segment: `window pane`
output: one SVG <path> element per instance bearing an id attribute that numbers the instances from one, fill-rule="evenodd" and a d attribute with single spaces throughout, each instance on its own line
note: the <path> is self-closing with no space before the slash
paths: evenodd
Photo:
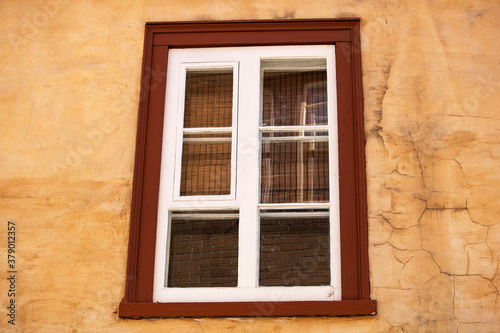
<path id="1" fill-rule="evenodd" d="M 224 133 L 222 134 L 184 134 L 182 153 L 181 178 L 180 195 L 185 196 L 208 195 L 221 195 L 230 194 L 231 182 L 231 133 Z"/>
<path id="2" fill-rule="evenodd" d="M 261 217 L 260 224 L 260 264 L 259 285 L 264 286 L 311 286 L 330 285 L 329 228 L 329 218 L 293 217 L 283 218 Z M 291 211 L 290 216 L 295 215 Z"/>
<path id="3" fill-rule="evenodd" d="M 318 140 L 325 136 L 319 136 L 317 140 L 310 136 L 287 136 L 262 137 L 261 182 L 261 203 L 289 203 L 312 202 L 329 202 L 329 171 L 328 142 Z M 282 135 L 287 133 L 271 133 Z M 290 139 L 298 141 L 284 141 Z"/>
<path id="4" fill-rule="evenodd" d="M 233 93 L 233 71 L 229 69 L 188 70 L 186 74 L 185 109 L 184 110 L 184 128 L 219 127 L 232 127 Z"/>
<path id="5" fill-rule="evenodd" d="M 270 59 L 261 61 L 261 68 L 263 73 L 262 102 L 262 126 L 288 126 L 311 125 L 327 125 L 327 90 L 326 59 L 306 59 L 276 60 Z"/>
<path id="6" fill-rule="evenodd" d="M 238 222 L 237 213 L 224 214 L 220 212 L 215 214 L 211 213 L 206 214 L 202 212 L 182 212 L 180 213 L 172 214 L 170 230 L 170 248 L 167 286 L 184 288 L 191 287 L 236 287 L 238 275 Z"/>

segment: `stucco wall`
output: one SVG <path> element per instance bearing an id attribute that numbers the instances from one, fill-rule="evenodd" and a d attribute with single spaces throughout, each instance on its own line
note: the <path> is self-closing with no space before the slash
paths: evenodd
<path id="1" fill-rule="evenodd" d="M 15 330 L 26 332 L 82 331 L 245 332 L 427 332 L 495 332 L 500 324 L 499 288 L 500 234 L 500 60 L 500 6 L 497 1 L 282 1 L 201 1 L 197 0 L 89 1 L 48 0 L 44 1 L 0 1 L 0 292 L 1 296 L 0 331 L 13 329 L 6 314 L 8 282 L 6 245 L 8 220 L 16 223 L 16 295 L 17 313 Z M 325 318 L 289 318 L 121 320 L 116 312 L 124 292 L 132 178 L 144 27 L 145 21 L 298 18 L 338 18 L 361 17 L 363 85 L 365 112 L 371 286 L 373 298 L 378 301 L 378 315 L 366 317 Z"/>

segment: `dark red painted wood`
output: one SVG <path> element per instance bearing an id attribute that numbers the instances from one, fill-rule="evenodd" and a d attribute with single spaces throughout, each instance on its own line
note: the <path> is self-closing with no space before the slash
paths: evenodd
<path id="1" fill-rule="evenodd" d="M 135 170 L 134 176 L 126 291 L 124 300 L 120 306 L 120 317 L 146 316 L 191 316 L 336 315 L 373 314 L 376 309 L 376 302 L 369 299 L 369 288 L 365 166 L 359 28 L 359 20 L 317 20 L 204 22 L 147 23 L 146 30 L 138 124 Z M 299 45 L 303 44 L 336 44 L 336 52 L 338 103 L 341 236 L 342 286 L 342 301 L 306 302 L 181 303 L 152 303 L 153 280 L 162 136 L 168 48 L 181 47 L 208 47 L 266 45 Z M 258 314 L 255 307 L 262 309 L 274 309 Z"/>
<path id="2" fill-rule="evenodd" d="M 359 299 L 358 287 L 359 283 L 357 223 L 356 198 L 356 175 L 354 138 L 352 134 L 354 129 L 352 79 L 352 72 L 350 64 L 351 58 L 351 43 L 340 42 L 336 44 L 337 84 L 338 122 L 339 150 L 339 178 L 340 218 L 342 278 L 342 298 L 348 300 Z"/>
<path id="3" fill-rule="evenodd" d="M 356 175 L 356 209 L 357 215 L 356 222 L 357 226 L 358 248 L 359 284 L 359 299 L 370 299 L 368 255 L 368 233 L 367 210 L 367 194 L 366 169 L 365 146 L 363 108 L 363 99 L 361 55 L 360 32 L 360 26 L 359 22 L 352 28 L 352 53 L 351 51 L 352 66 L 354 115 L 354 131 L 353 135 L 355 143 Z"/>
<path id="4" fill-rule="evenodd" d="M 173 33 L 166 35 L 155 35 L 154 42 L 155 45 L 174 44 L 178 47 L 218 46 L 222 46 L 273 45 L 291 45 L 322 44 L 327 40 L 331 40 L 332 32 L 327 30 L 314 30 L 313 36 L 310 31 L 294 31 L 293 40 L 286 40 L 290 33 L 287 31 L 274 31 L 272 35 L 265 31 L 256 31 L 208 32 L 182 33 Z M 348 30 L 335 31 L 341 41 L 349 41 L 350 33 Z"/>
<path id="5" fill-rule="evenodd" d="M 136 301 L 152 301 L 153 280 L 154 272 L 154 258 L 156 238 L 156 227 L 158 204 L 163 128 L 163 108 L 165 100 L 166 74 L 166 70 L 168 51 L 168 46 L 153 46 L 151 68 L 149 69 L 150 75 L 149 98 L 146 137 L 146 141 L 144 161 L 143 186 L 141 205 L 139 243 L 136 296 Z M 152 221 L 149 223 L 142 223 L 142 221 Z"/>
<path id="6" fill-rule="evenodd" d="M 150 76 L 146 69 L 151 67 L 152 53 L 152 35 L 146 26 L 143 60 L 141 78 L 141 87 L 136 140 L 136 146 L 131 208 L 131 219 L 129 236 L 127 271 L 124 301 L 135 301 L 137 285 L 137 271 L 139 244 L 140 225 L 141 219 L 140 215 L 142 198 L 144 166 L 145 161 L 146 133 L 148 109 Z"/>
<path id="7" fill-rule="evenodd" d="M 163 107 L 165 99 L 166 69 L 168 50 L 168 46 L 159 46 L 150 49 L 145 55 L 140 108 L 138 124 L 136 155 L 133 188 L 133 195 L 129 250 L 129 259 L 127 272 L 126 299 L 134 301 L 152 301 L 155 243 L 161 160 L 161 147 L 163 131 Z"/>
<path id="8" fill-rule="evenodd" d="M 293 302 L 242 302 L 220 303 L 120 303 L 119 313 L 121 317 L 215 317 L 219 316 L 232 317 L 255 316 L 259 317 L 272 316 L 315 316 L 319 315 L 323 316 L 336 315 L 344 316 L 349 315 L 372 315 L 376 313 L 376 301 L 372 300 L 354 300 L 350 301 L 315 301 Z"/>
<path id="9" fill-rule="evenodd" d="M 332 31 L 346 29 L 351 29 L 360 22 L 358 18 L 351 19 L 334 18 L 330 19 L 304 19 L 282 20 L 237 20 L 199 21 L 178 21 L 150 22 L 145 25 L 154 32 L 167 33 L 174 31 L 192 32 L 195 31 L 220 31 L 224 30 L 231 31 L 272 31 L 281 30 L 292 31 L 309 29 L 310 30 L 320 30 L 326 27 L 325 23 L 330 25 L 326 28 Z M 168 32 L 164 29 L 168 26 Z"/>

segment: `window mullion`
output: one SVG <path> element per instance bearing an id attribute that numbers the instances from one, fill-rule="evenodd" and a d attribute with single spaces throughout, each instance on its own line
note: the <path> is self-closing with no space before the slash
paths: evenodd
<path id="1" fill-rule="evenodd" d="M 259 151 L 258 147 L 259 97 L 260 77 L 254 74 L 259 71 L 259 59 L 251 55 L 242 55 L 240 66 L 239 112 L 238 147 L 238 169 L 237 200 L 240 206 L 239 266 L 239 281 L 238 286 L 244 288 L 253 288 L 258 286 L 259 240 L 258 217 L 257 209 L 259 189 Z"/>

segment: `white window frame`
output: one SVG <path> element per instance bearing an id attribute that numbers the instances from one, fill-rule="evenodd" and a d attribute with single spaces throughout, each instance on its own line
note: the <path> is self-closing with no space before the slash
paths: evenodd
<path id="1" fill-rule="evenodd" d="M 180 196 L 181 178 L 181 167 L 183 139 L 183 135 L 190 132 L 199 133 L 231 133 L 231 177 L 230 194 L 226 195 L 212 195 L 196 196 L 196 201 L 217 200 L 230 200 L 235 198 L 236 174 L 237 123 L 238 97 L 238 80 L 239 76 L 238 71 L 238 62 L 182 62 L 180 68 L 178 93 L 177 118 L 177 130 L 175 162 L 176 163 L 174 181 L 174 200 L 179 201 L 193 201 L 193 196 Z M 232 127 L 203 128 L 188 129 L 183 127 L 184 117 L 184 109 L 186 77 L 187 71 L 192 69 L 199 70 L 206 70 L 231 69 L 233 73 Z"/>
<path id="2" fill-rule="evenodd" d="M 201 302 L 341 300 L 341 282 L 339 205 L 338 152 L 335 49 L 333 45 L 301 46 L 232 47 L 226 48 L 176 49 L 169 51 L 167 75 L 166 98 L 160 184 L 153 298 L 153 302 Z M 259 204 L 260 194 L 260 134 L 261 94 L 260 60 L 267 58 L 291 59 L 308 57 L 327 59 L 328 108 L 328 123 L 330 198 L 328 203 Z M 183 86 L 186 67 L 216 68 L 220 65 L 235 67 L 233 103 L 233 127 L 232 178 L 232 191 L 230 196 L 196 196 L 182 197 L 178 196 L 184 99 Z M 259 287 L 259 209 L 328 208 L 330 221 L 330 258 L 331 286 Z M 169 212 L 177 210 L 201 210 L 234 209 L 239 211 L 238 278 L 238 287 L 188 288 L 173 288 L 165 287 L 169 241 Z M 293 130 L 303 130 L 295 126 Z"/>

